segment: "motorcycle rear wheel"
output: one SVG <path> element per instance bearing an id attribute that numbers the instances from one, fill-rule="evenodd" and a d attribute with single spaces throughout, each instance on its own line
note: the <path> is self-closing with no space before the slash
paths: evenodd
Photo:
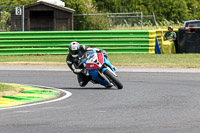
<path id="1" fill-rule="evenodd" d="M 114 87 L 115 85 L 118 89 L 122 89 L 123 87 L 122 83 L 116 78 L 114 74 L 112 74 L 108 69 L 104 71 L 104 75 L 108 78 L 110 82 L 114 84 Z"/>

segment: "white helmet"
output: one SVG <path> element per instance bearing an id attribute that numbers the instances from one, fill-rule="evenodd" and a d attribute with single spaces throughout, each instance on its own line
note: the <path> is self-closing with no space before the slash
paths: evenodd
<path id="1" fill-rule="evenodd" d="M 73 55 L 71 56 L 74 57 L 78 57 L 79 52 L 80 48 L 80 44 L 77 42 L 71 42 L 69 45 L 69 54 Z"/>

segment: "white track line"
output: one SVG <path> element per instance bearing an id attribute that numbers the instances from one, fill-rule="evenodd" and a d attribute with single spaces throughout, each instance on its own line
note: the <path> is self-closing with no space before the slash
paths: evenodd
<path id="1" fill-rule="evenodd" d="M 52 87 L 43 86 L 37 85 L 27 85 L 29 86 L 42 87 L 40 88 L 52 89 L 61 91 L 65 93 L 66 95 L 63 96 L 56 99 L 51 100 L 47 101 L 37 102 L 38 103 L 33 103 L 22 105 L 10 107 L 4 108 L 0 108 L 0 110 L 14 109 L 18 108 L 31 106 L 38 105 L 42 104 L 55 102 L 63 100 L 71 96 L 72 94 L 73 93 L 64 90 Z M 17 83 L 13 83 L 11 84 L 15 84 Z M 22 85 L 21 83 L 20 85 Z"/>

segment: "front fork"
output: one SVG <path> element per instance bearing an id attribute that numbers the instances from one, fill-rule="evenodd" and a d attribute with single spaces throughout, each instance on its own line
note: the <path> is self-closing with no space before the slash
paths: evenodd
<path id="1" fill-rule="evenodd" d="M 107 69 L 115 76 L 117 77 L 116 72 L 110 68 L 110 67 L 105 64 L 103 66 L 102 73 Z"/>
<path id="2" fill-rule="evenodd" d="M 110 84 L 111 84 L 108 78 L 102 73 L 98 70 L 97 69 L 98 74 L 107 82 Z"/>
<path id="3" fill-rule="evenodd" d="M 112 85 L 112 84 L 108 78 L 104 75 L 104 71 L 107 69 L 117 77 L 116 73 L 111 70 L 111 68 L 104 64 L 103 69 L 100 71 L 102 71 L 101 73 L 98 69 L 97 71 L 99 75 L 111 85 Z"/>

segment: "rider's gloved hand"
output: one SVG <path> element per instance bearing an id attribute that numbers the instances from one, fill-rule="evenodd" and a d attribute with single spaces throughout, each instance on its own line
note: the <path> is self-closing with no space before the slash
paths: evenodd
<path id="1" fill-rule="evenodd" d="M 74 69 L 74 73 L 76 73 L 77 74 L 82 72 L 82 69 Z"/>
<path id="2" fill-rule="evenodd" d="M 88 70 L 84 69 L 82 71 L 83 74 L 87 75 L 87 71 Z"/>

